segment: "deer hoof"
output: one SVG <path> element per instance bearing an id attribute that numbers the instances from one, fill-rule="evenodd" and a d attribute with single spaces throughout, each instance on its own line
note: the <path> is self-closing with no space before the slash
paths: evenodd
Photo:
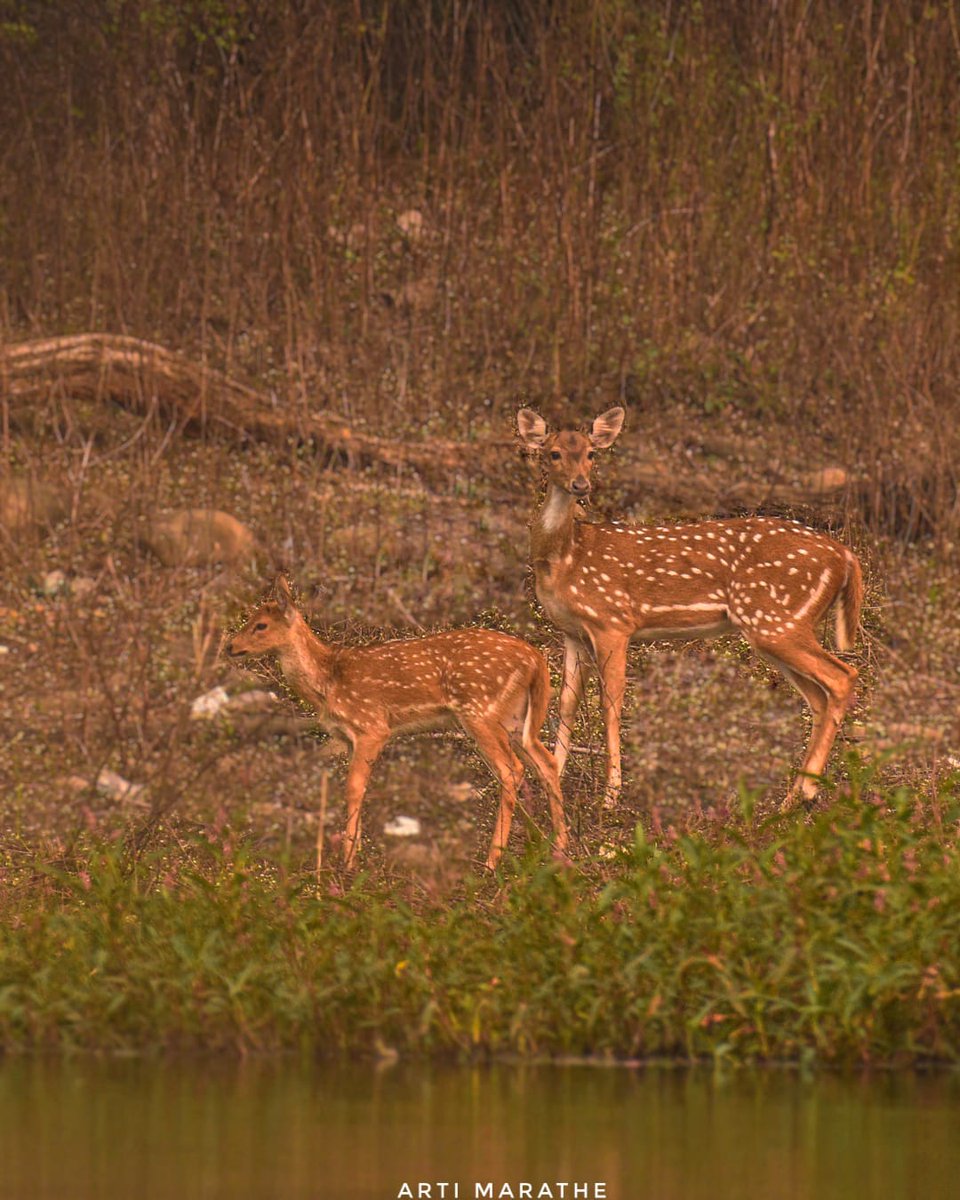
<path id="1" fill-rule="evenodd" d="M 618 806 L 620 788 L 608 786 L 605 790 L 602 805 L 605 810 L 612 810 Z"/>

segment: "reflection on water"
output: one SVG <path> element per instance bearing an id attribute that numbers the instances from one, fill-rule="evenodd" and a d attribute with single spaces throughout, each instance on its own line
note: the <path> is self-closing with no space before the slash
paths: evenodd
<path id="1" fill-rule="evenodd" d="M 366 1064 L 333 1067 L 283 1060 L 237 1063 L 203 1060 L 0 1060 L 0 1198 L 22 1200 L 249 1198 L 253 1200 L 395 1200 L 405 1180 L 416 1197 L 418 1181 L 459 1181 L 461 1200 L 474 1197 L 474 1182 L 512 1183 L 605 1182 L 610 1200 L 725 1200 L 742 1197 L 775 1200 L 923 1197 L 927 1200 L 960 1195 L 960 1080 L 955 1074 L 801 1078 L 787 1071 L 740 1073 L 721 1079 L 706 1072 L 573 1066 L 431 1067 L 401 1064 L 379 1071 Z"/>

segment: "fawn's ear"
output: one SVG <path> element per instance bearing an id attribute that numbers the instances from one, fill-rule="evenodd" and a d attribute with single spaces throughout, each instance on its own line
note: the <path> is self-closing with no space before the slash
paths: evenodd
<path id="1" fill-rule="evenodd" d="M 528 408 L 523 408 L 518 411 L 517 422 L 520 435 L 527 448 L 537 450 L 541 448 L 547 436 L 547 429 L 546 424 L 542 417 L 534 411 Z"/>
<path id="2" fill-rule="evenodd" d="M 589 437 L 593 446 L 600 449 L 608 448 L 615 441 L 621 430 L 625 419 L 625 411 L 622 407 L 618 406 L 610 409 L 599 415 L 592 424 Z"/>
<path id="3" fill-rule="evenodd" d="M 293 598 L 285 576 L 281 573 L 276 578 L 274 585 L 274 589 L 277 599 L 278 607 L 281 613 L 285 613 L 289 607 L 293 607 Z"/>

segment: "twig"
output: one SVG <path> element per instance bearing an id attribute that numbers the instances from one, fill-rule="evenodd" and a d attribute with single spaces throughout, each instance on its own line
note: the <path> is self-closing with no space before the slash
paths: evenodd
<path id="1" fill-rule="evenodd" d="M 324 832 L 328 797 L 329 777 L 329 771 L 323 769 L 321 773 L 320 796 L 320 805 L 316 846 L 316 872 L 319 883 L 322 867 Z"/>
<path id="2" fill-rule="evenodd" d="M 402 600 L 392 587 L 385 587 L 385 594 L 406 622 L 422 632 L 425 632 L 425 627 L 415 618 Z"/>

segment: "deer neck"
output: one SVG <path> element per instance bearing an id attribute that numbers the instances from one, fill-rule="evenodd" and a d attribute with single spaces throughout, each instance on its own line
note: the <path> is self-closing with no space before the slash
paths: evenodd
<path id="1" fill-rule="evenodd" d="M 531 526 L 531 555 L 533 562 L 552 562 L 569 553 L 574 540 L 574 531 L 576 502 L 573 496 L 551 483 L 546 498 Z"/>
<path id="2" fill-rule="evenodd" d="M 317 637 L 310 629 L 303 617 L 298 614 L 290 641 L 279 653 L 279 663 L 285 679 L 290 687 L 305 701 L 314 704 L 324 701 L 330 680 L 330 671 L 334 651 Z"/>

